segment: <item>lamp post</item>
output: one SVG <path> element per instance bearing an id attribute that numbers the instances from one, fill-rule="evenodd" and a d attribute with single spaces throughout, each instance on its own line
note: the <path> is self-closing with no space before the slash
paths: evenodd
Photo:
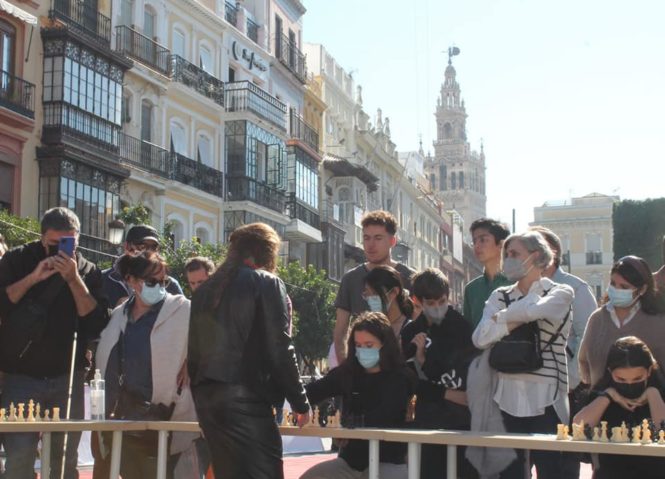
<path id="1" fill-rule="evenodd" d="M 108 239 L 111 244 L 117 246 L 121 244 L 123 239 L 125 227 L 125 223 L 118 218 L 116 218 L 108 223 Z"/>

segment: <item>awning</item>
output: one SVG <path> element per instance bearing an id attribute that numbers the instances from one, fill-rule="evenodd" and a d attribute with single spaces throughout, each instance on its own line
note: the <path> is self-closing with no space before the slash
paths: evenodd
<path id="1" fill-rule="evenodd" d="M 0 0 L 0 11 L 3 11 L 15 17 L 28 24 L 35 25 L 38 23 L 37 17 L 14 5 L 10 3 L 6 0 Z"/>

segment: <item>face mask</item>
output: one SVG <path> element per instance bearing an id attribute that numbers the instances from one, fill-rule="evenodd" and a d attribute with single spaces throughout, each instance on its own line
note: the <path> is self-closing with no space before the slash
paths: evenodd
<path id="1" fill-rule="evenodd" d="M 611 285 L 609 285 L 607 291 L 609 302 L 615 307 L 627 307 L 631 306 L 634 301 L 633 294 L 635 290 L 619 289 Z"/>
<path id="2" fill-rule="evenodd" d="M 506 278 L 510 281 L 518 281 L 525 277 L 529 273 L 533 266 L 533 265 L 527 269 L 525 265 L 529 258 L 523 261 L 516 258 L 508 257 L 503 260 L 503 273 Z"/>
<path id="3" fill-rule="evenodd" d="M 612 380 L 612 387 L 622 396 L 627 399 L 636 399 L 640 397 L 644 392 L 646 388 L 646 381 L 642 382 L 632 383 L 619 383 Z"/>
<path id="4" fill-rule="evenodd" d="M 166 288 L 160 284 L 156 284 L 152 287 L 148 286 L 144 283 L 140 295 L 141 299 L 145 304 L 149 305 L 153 305 L 158 303 L 163 300 L 166 294 Z"/>
<path id="5" fill-rule="evenodd" d="M 357 347 L 355 355 L 358 361 L 363 368 L 368 369 L 375 367 L 379 363 L 380 357 L 380 348 L 369 348 Z"/>
<path id="6" fill-rule="evenodd" d="M 445 305 L 435 306 L 423 306 L 423 311 L 425 315 L 433 324 L 440 325 L 444 319 L 447 313 L 448 309 L 447 302 Z"/>
<path id="7" fill-rule="evenodd" d="M 368 303 L 369 309 L 370 311 L 375 312 L 383 312 L 383 304 L 379 295 L 372 295 L 366 297 L 366 302 Z"/>

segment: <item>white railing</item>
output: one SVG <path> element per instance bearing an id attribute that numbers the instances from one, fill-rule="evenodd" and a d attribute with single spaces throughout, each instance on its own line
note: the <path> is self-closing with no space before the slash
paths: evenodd
<path id="1" fill-rule="evenodd" d="M 665 446 L 657 444 L 611 443 L 586 441 L 556 440 L 554 435 L 544 435 L 475 433 L 463 431 L 423 430 L 397 430 L 362 428 L 354 429 L 309 427 L 301 428 L 280 426 L 280 432 L 284 435 L 369 440 L 369 479 L 379 479 L 379 441 L 403 442 L 408 444 L 408 479 L 418 479 L 420 474 L 420 450 L 422 444 L 433 444 L 447 446 L 447 477 L 457 477 L 457 446 L 492 447 L 569 452 L 581 452 L 665 457 Z M 167 441 L 169 432 L 200 432 L 198 424 L 193 422 L 144 422 L 122 421 L 61 421 L 57 422 L 0 422 L 0 433 L 25 432 L 42 432 L 41 477 L 49 477 L 50 463 L 51 433 L 57 432 L 108 431 L 113 433 L 110 479 L 117 479 L 119 475 L 123 431 L 158 430 L 158 460 L 157 479 L 166 479 Z"/>

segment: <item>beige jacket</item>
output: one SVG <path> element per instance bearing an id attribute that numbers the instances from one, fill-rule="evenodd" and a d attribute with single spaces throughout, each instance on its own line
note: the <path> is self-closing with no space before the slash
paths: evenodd
<path id="1" fill-rule="evenodd" d="M 165 301 L 159 313 L 152 330 L 150 340 L 152 348 L 151 355 L 153 388 L 151 402 L 155 404 L 161 403 L 168 405 L 175 401 L 175 407 L 171 420 L 176 421 L 198 421 L 189 387 L 183 387 L 181 394 L 177 395 L 177 375 L 187 356 L 188 335 L 190 312 L 190 301 L 182 295 L 167 294 Z M 124 310 L 124 305 L 120 305 L 113 312 L 106 328 L 102 331 L 96 355 L 96 365 L 104 378 L 110 353 L 126 326 L 128 318 Z M 174 433 L 171 443 L 170 454 L 182 452 L 200 435 L 191 433 Z"/>

